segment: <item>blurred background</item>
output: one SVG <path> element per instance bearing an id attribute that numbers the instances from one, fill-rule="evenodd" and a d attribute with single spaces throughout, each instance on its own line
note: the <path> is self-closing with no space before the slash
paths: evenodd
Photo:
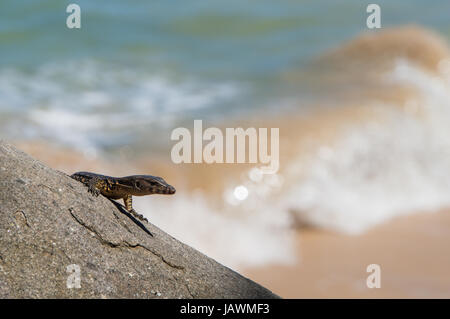
<path id="1" fill-rule="evenodd" d="M 0 1 L 0 136 L 52 167 L 70 174 L 80 170 L 112 175 L 151 174 L 161 176 L 177 188 L 176 196 L 148 196 L 135 199 L 135 209 L 164 231 L 286 298 L 313 297 L 450 297 L 450 253 L 450 54 L 448 41 L 450 37 L 450 1 L 376 1 L 381 8 L 381 29 L 369 30 L 366 25 L 368 1 L 318 1 L 270 0 L 236 1 L 100 1 L 76 0 L 81 9 L 81 29 L 66 28 L 68 1 Z M 172 164 L 170 132 L 177 127 L 193 128 L 193 119 L 203 119 L 203 127 L 276 127 L 280 129 L 280 171 L 274 175 L 263 175 L 251 164 Z M 368 264 L 381 266 L 381 289 L 369 289 L 366 285 Z M 245 187 L 249 195 L 244 198 L 235 196 L 235 187 Z"/>

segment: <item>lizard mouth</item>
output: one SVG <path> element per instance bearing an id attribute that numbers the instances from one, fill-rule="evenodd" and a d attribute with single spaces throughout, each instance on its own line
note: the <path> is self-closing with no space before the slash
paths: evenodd
<path id="1" fill-rule="evenodd" d="M 153 188 L 152 191 L 153 194 L 167 195 L 171 195 L 176 193 L 176 189 L 172 186 L 170 185 L 168 185 L 163 188 Z"/>
<path id="2" fill-rule="evenodd" d="M 173 186 L 169 186 L 167 189 L 167 194 L 170 194 L 171 195 L 176 193 L 176 190 Z"/>

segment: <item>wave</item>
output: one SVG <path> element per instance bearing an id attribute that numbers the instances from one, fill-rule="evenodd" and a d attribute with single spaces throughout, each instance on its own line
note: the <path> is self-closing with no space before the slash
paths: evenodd
<path id="1" fill-rule="evenodd" d="M 138 133 L 150 127 L 168 127 L 180 120 L 179 113 L 188 116 L 192 113 L 216 108 L 237 96 L 239 91 L 236 85 L 229 83 L 205 83 L 198 79 L 188 78 L 181 79 L 143 67 L 139 69 L 90 60 L 45 64 L 32 70 L 6 69 L 0 70 L 0 111 L 1 135 L 13 138 L 41 138 L 79 149 L 94 155 L 106 148 L 132 143 Z M 25 122 L 27 129 L 23 130 Z"/>
<path id="2" fill-rule="evenodd" d="M 160 223 L 162 227 L 173 227 L 175 233 L 228 265 L 252 265 L 256 263 L 292 261 L 292 226 L 305 225 L 350 234 L 360 234 L 375 226 L 396 217 L 421 212 L 433 212 L 450 206 L 450 125 L 450 57 L 445 42 L 433 34 L 416 27 L 389 30 L 364 37 L 364 41 L 372 41 L 384 47 L 379 51 L 385 53 L 376 64 L 385 66 L 381 68 L 366 68 L 373 73 L 354 72 L 347 83 L 347 75 L 339 82 L 323 82 L 323 92 L 319 100 L 323 105 L 311 104 L 305 114 L 304 102 L 299 109 L 298 114 L 265 121 L 266 125 L 280 127 L 281 166 L 278 174 L 269 176 L 259 174 L 257 169 L 251 167 L 213 168 L 202 165 L 181 169 L 174 174 L 203 180 L 197 187 L 198 196 L 207 203 L 206 198 L 214 196 L 214 204 L 206 205 L 201 209 L 184 209 L 179 214 L 186 214 L 185 220 L 179 222 L 169 217 Z M 195 239 L 183 229 L 188 218 L 199 213 L 202 217 L 195 220 L 204 227 L 205 237 L 222 238 L 211 246 Z M 357 65 L 364 70 L 364 63 L 374 65 L 373 56 L 364 54 L 363 49 L 350 43 L 362 56 Z M 237 187 L 245 187 L 247 196 L 242 201 L 236 193 Z M 422 50 L 411 55 L 400 47 Z M 233 226 L 219 219 L 233 217 Z M 335 88 L 347 87 L 349 83 L 358 85 L 343 91 Z M 401 38 L 404 43 L 400 46 L 391 38 Z M 211 179 L 222 181 L 220 186 L 213 186 Z M 354 55 L 348 53 L 349 64 L 354 63 Z M 335 69 L 329 68 L 330 76 L 335 79 Z M 188 175 L 185 170 L 194 170 L 196 174 Z M 369 77 L 371 81 L 358 81 Z M 231 231 L 234 236 L 226 237 Z M 220 230 L 220 224 L 227 225 Z M 339 63 L 345 60 L 343 55 Z"/>
<path id="3" fill-rule="evenodd" d="M 433 211 L 450 206 L 450 152 L 450 86 L 449 51 L 444 41 L 433 34 L 417 27 L 408 27 L 363 36 L 330 55 L 334 62 L 349 59 L 347 65 L 357 63 L 362 70 L 370 70 L 370 74 L 353 73 L 352 84 L 363 78 L 371 77 L 370 85 L 364 88 L 363 92 L 346 92 L 346 103 L 351 100 L 360 108 L 364 108 L 370 112 L 369 117 L 357 123 L 350 123 L 337 133 L 332 143 L 319 144 L 309 157 L 309 166 L 299 169 L 295 160 L 290 160 L 287 176 L 298 176 L 284 199 L 286 207 L 294 212 L 295 216 L 303 222 L 319 227 L 350 233 L 359 233 L 396 216 L 423 211 Z M 365 68 L 365 64 L 379 66 Z M 340 87 L 346 83 L 339 82 Z"/>

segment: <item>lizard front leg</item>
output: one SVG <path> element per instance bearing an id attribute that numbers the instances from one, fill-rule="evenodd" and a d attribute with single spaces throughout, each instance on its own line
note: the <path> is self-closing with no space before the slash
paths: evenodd
<path id="1" fill-rule="evenodd" d="M 139 219 L 139 220 L 148 222 L 148 221 L 143 215 L 139 214 L 133 209 L 132 204 L 132 195 L 126 195 L 123 199 L 125 206 L 127 211 L 132 214 L 135 218 Z"/>
<path id="2" fill-rule="evenodd" d="M 100 185 L 98 184 L 102 181 L 101 180 L 95 177 L 94 177 L 90 179 L 87 185 L 88 186 L 88 190 L 92 195 L 97 196 L 101 193 L 100 189 L 99 188 Z"/>

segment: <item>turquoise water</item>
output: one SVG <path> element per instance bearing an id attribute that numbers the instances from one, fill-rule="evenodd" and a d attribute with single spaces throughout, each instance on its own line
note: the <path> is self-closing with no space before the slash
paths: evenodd
<path id="1" fill-rule="evenodd" d="M 81 8 L 82 30 L 69 30 L 65 24 L 66 16 L 65 7 L 73 1 L 21 1 L 3 0 L 0 4 L 0 115 L 0 135 L 13 138 L 34 137 L 54 139 L 65 144 L 102 148 L 132 142 L 140 131 L 147 130 L 149 125 L 172 127 L 181 121 L 193 118 L 218 119 L 246 114 L 262 114 L 288 96 L 281 79 L 286 71 L 300 69 L 315 57 L 366 30 L 366 3 L 361 1 L 295 1 L 291 0 L 271 1 L 266 0 L 250 1 L 99 1 L 81 0 L 76 2 Z M 445 36 L 450 36 L 450 1 L 397 1 L 377 1 L 382 9 L 382 23 L 384 27 L 414 22 L 435 29 Z M 105 131 L 117 133 L 112 143 L 106 136 Z"/>
<path id="2" fill-rule="evenodd" d="M 331 46 L 336 45 L 360 32 L 365 31 L 366 3 L 359 1 L 295 1 L 291 0 L 271 1 L 264 0 L 250 1 L 119 1 L 115 0 L 106 2 L 82 0 L 75 2 L 80 5 L 82 12 L 82 30 L 68 30 L 65 25 L 66 14 L 65 9 L 69 1 L 19 1 L 3 0 L 0 5 L 1 19 L 0 26 L 1 66 L 29 66 L 56 61 L 63 61 L 84 58 L 93 58 L 134 65 L 148 64 L 182 74 L 186 73 L 204 76 L 209 78 L 254 80 L 261 77 L 270 78 L 285 69 L 302 63 Z M 449 13 L 450 5 L 448 1 L 391 1 L 377 1 L 382 9 L 382 22 L 384 27 L 413 22 L 432 27 L 448 35 L 450 31 Z"/>

